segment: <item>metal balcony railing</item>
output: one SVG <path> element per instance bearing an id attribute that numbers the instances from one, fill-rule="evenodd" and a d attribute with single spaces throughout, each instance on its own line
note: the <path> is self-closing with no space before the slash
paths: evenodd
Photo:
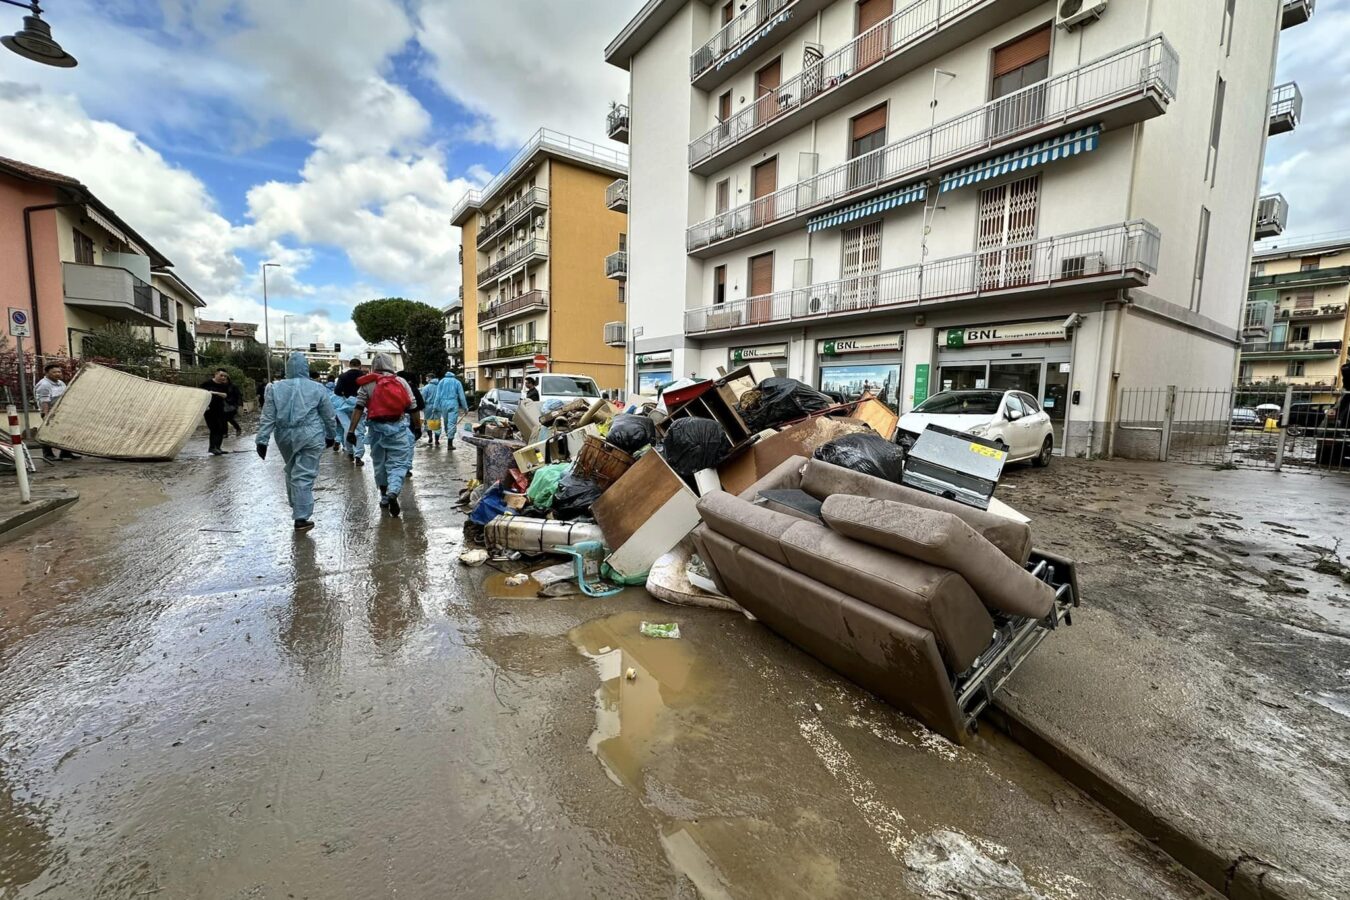
<path id="1" fill-rule="evenodd" d="M 605 345 L 613 347 L 626 345 L 626 324 L 623 322 L 610 322 L 603 325 L 603 337 Z"/>
<path id="2" fill-rule="evenodd" d="M 1268 133 L 1274 135 L 1290 132 L 1298 126 L 1303 108 L 1303 96 L 1297 83 L 1291 82 L 1274 87 L 1272 95 Z"/>
<path id="3" fill-rule="evenodd" d="M 606 205 L 609 210 L 626 213 L 628 209 L 629 184 L 627 179 L 618 179 L 610 184 L 606 190 Z"/>
<path id="4" fill-rule="evenodd" d="M 1347 306 L 1343 304 L 1326 304 L 1319 306 L 1286 308 L 1278 310 L 1277 317 L 1282 318 L 1345 318 Z"/>
<path id="5" fill-rule="evenodd" d="M 1176 52 L 1162 35 L 1158 35 L 982 106 L 702 222 L 687 228 L 687 250 L 691 252 L 715 243 L 903 182 L 943 166 L 954 166 L 967 158 L 1012 146 L 1042 127 L 1063 122 L 1067 127 L 1075 116 L 1089 115 L 1106 104 L 1153 89 L 1165 103 L 1175 99 L 1180 62 Z"/>
<path id="6" fill-rule="evenodd" d="M 167 297 L 129 271 L 120 267 L 62 262 L 62 271 L 64 299 L 67 304 L 96 311 L 105 317 L 138 325 L 166 327 L 172 324 Z"/>
<path id="7" fill-rule="evenodd" d="M 512 299 L 479 305 L 479 325 L 507 318 L 513 315 L 529 311 L 547 310 L 549 293 L 537 290 L 528 292 Z"/>
<path id="8" fill-rule="evenodd" d="M 1284 0 L 1282 9 L 1281 28 L 1288 28 L 1307 22 L 1314 13 L 1315 0 Z"/>
<path id="9" fill-rule="evenodd" d="M 1287 224 L 1289 209 L 1288 200 L 1281 194 L 1262 196 L 1258 202 L 1256 222 L 1256 237 L 1261 238 L 1277 236 L 1283 232 Z"/>
<path id="10" fill-rule="evenodd" d="M 627 104 L 618 104 L 607 114 L 606 127 L 607 134 L 610 139 L 622 142 L 627 142 L 629 130 L 629 108 Z"/>
<path id="11" fill-rule="evenodd" d="M 502 189 L 537 152 L 543 150 L 559 156 L 597 164 L 603 167 L 627 169 L 628 157 L 627 152 L 595 144 L 551 129 L 541 128 L 523 145 L 501 171 L 482 190 L 468 190 L 453 209 L 451 219 L 457 221 L 468 208 L 481 208 L 485 201 Z"/>
<path id="12" fill-rule="evenodd" d="M 621 280 L 625 280 L 628 274 L 627 255 L 627 251 L 617 251 L 605 257 L 605 277 Z"/>
<path id="13" fill-rule="evenodd" d="M 511 228 L 516 222 L 536 208 L 547 208 L 549 204 L 549 195 L 547 190 L 536 186 L 526 191 L 523 195 L 480 226 L 476 242 L 480 248 Z"/>
<path id="14" fill-rule="evenodd" d="M 1324 353 L 1328 355 L 1337 355 L 1342 347 L 1342 340 L 1309 340 L 1307 341 L 1275 341 L 1244 343 L 1241 348 L 1243 354 L 1274 353 Z"/>
<path id="15" fill-rule="evenodd" d="M 1156 272 L 1161 242 L 1159 231 L 1149 222 L 1139 221 L 987 249 L 974 253 L 685 311 L 685 333 L 693 334 L 940 302 L 1069 285 L 1089 279 L 1110 278 L 1133 279 L 1142 284 Z"/>
<path id="16" fill-rule="evenodd" d="M 902 50 L 928 39 L 961 19 L 964 14 L 981 6 L 990 4 L 992 0 L 917 0 L 820 60 L 809 65 L 800 73 L 773 90 L 756 98 L 744 109 L 689 144 L 689 163 L 691 167 L 740 141 L 749 135 L 836 88 L 851 78 Z"/>
<path id="17" fill-rule="evenodd" d="M 710 40 L 696 50 L 691 57 L 691 79 L 695 79 L 718 63 L 745 38 L 760 31 L 772 19 L 794 4 L 797 0 L 752 0 L 742 6 L 743 11 L 720 29 Z"/>
<path id="18" fill-rule="evenodd" d="M 1265 302 L 1247 303 L 1244 319 L 1244 330 L 1251 331 L 1258 331 L 1268 333 L 1273 324 L 1275 316 L 1275 307 L 1272 302 L 1264 301 Z"/>
<path id="19" fill-rule="evenodd" d="M 519 358 L 530 357 L 548 352 L 548 342 L 535 340 L 484 349 L 479 352 L 479 362 L 498 361 Z"/>
<path id="20" fill-rule="evenodd" d="M 534 259 L 542 259 L 547 257 L 549 248 L 547 240 L 533 239 L 526 242 L 521 246 L 502 257 L 485 268 L 478 276 L 478 285 L 482 286 L 496 277 L 516 267 L 524 264 Z"/>

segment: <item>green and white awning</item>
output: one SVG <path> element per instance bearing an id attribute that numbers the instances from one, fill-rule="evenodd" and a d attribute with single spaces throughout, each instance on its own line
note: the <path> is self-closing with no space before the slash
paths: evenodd
<path id="1" fill-rule="evenodd" d="M 1060 159 L 1096 150 L 1103 128 L 1099 125 L 1093 125 L 1007 153 L 948 173 L 940 179 L 940 192 L 946 192 L 1014 172 L 1042 165 Z"/>
<path id="2" fill-rule="evenodd" d="M 814 232 L 839 227 L 848 223 L 881 213 L 909 203 L 925 200 L 927 193 L 927 184 L 922 182 L 896 189 L 887 193 L 808 219 L 807 232 Z"/>

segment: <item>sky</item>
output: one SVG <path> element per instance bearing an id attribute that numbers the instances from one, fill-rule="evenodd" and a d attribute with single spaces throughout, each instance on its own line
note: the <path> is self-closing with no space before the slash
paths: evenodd
<path id="1" fill-rule="evenodd" d="M 400 295 L 442 307 L 458 294 L 457 232 L 449 213 L 466 189 L 484 184 L 541 125 L 603 144 L 607 105 L 626 96 L 626 74 L 604 63 L 603 48 L 641 6 L 641 0 L 166 0 L 45 0 L 44 14 L 58 40 L 81 61 L 77 69 L 52 69 L 0 52 L 0 154 L 78 177 L 175 263 L 175 269 L 209 302 L 204 317 L 262 322 L 260 262 L 278 262 L 268 278 L 272 336 L 361 347 L 349 314 L 357 302 Z M 1305 93 L 1304 121 L 1294 134 L 1276 137 L 1269 144 L 1262 191 L 1284 193 L 1292 207 L 1287 239 L 1350 230 L 1350 104 L 1339 103 L 1350 82 L 1350 0 L 1321 0 L 1311 23 L 1283 32 L 1277 82 L 1297 80 Z M 22 11 L 0 5 L 0 33 L 16 30 Z"/>

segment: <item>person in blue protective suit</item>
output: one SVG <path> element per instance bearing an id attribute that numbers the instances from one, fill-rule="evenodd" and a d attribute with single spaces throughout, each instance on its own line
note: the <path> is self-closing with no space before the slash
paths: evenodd
<path id="1" fill-rule="evenodd" d="M 269 443 L 274 439 L 284 460 L 288 500 L 292 508 L 295 531 L 306 531 L 313 528 L 314 485 L 323 448 L 334 446 L 337 434 L 335 415 L 327 389 L 321 384 L 310 379 L 308 363 L 303 352 L 293 352 L 286 362 L 286 378 L 270 386 L 266 393 L 256 441 L 258 455 L 266 460 Z"/>
<path id="2" fill-rule="evenodd" d="M 436 413 L 442 424 L 441 431 L 435 436 L 438 444 L 441 435 L 445 435 L 448 448 L 453 451 L 458 419 L 461 413 L 468 411 L 467 400 L 463 385 L 452 372 L 447 371 L 440 381 L 437 396 Z"/>
<path id="3" fill-rule="evenodd" d="M 365 416 L 376 484 L 381 494 L 380 505 L 395 517 L 400 515 L 399 494 L 412 464 L 415 441 L 420 438 L 422 429 L 421 416 L 412 386 L 403 378 L 396 375 L 392 358 L 386 353 L 376 353 L 372 363 L 372 373 L 360 377 L 356 405 L 347 433 L 348 445 L 355 445 L 354 427 Z"/>
<path id="4" fill-rule="evenodd" d="M 360 357 L 353 357 L 349 363 L 349 368 L 338 377 L 334 385 L 334 406 L 340 430 L 344 433 L 352 430 L 352 415 L 356 406 L 356 398 L 360 387 L 358 380 L 365 374 Z M 354 465 L 363 467 L 366 448 L 367 429 L 364 421 L 357 421 L 355 430 L 356 440 L 355 444 L 345 444 L 343 448 Z"/>
<path id="5" fill-rule="evenodd" d="M 430 420 L 439 418 L 438 396 L 440 383 L 439 379 L 432 377 L 421 389 L 425 404 L 425 419 Z M 439 442 L 439 432 L 432 430 L 428 425 L 425 429 L 429 447 Z"/>

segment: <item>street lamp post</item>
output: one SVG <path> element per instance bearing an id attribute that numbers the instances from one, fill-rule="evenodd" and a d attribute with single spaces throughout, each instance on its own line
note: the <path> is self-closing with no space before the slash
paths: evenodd
<path id="1" fill-rule="evenodd" d="M 291 349 L 291 345 L 289 340 L 288 323 L 290 319 L 300 317 L 296 315 L 285 315 L 283 318 L 283 341 L 287 354 Z"/>
<path id="2" fill-rule="evenodd" d="M 267 268 L 280 267 L 280 264 L 265 262 L 261 264 L 263 288 L 264 323 L 264 335 L 266 347 L 265 361 L 267 380 L 269 384 L 272 380 L 271 363 L 272 348 L 270 342 L 267 283 Z"/>
<path id="3" fill-rule="evenodd" d="M 41 19 L 41 9 L 37 0 L 26 2 L 19 0 L 0 0 L 4 4 L 26 9 L 31 13 L 24 17 L 22 29 L 11 35 L 0 38 L 0 44 L 17 54 L 36 62 L 55 67 L 69 68 L 77 65 L 77 60 L 52 39 L 50 25 Z"/>

